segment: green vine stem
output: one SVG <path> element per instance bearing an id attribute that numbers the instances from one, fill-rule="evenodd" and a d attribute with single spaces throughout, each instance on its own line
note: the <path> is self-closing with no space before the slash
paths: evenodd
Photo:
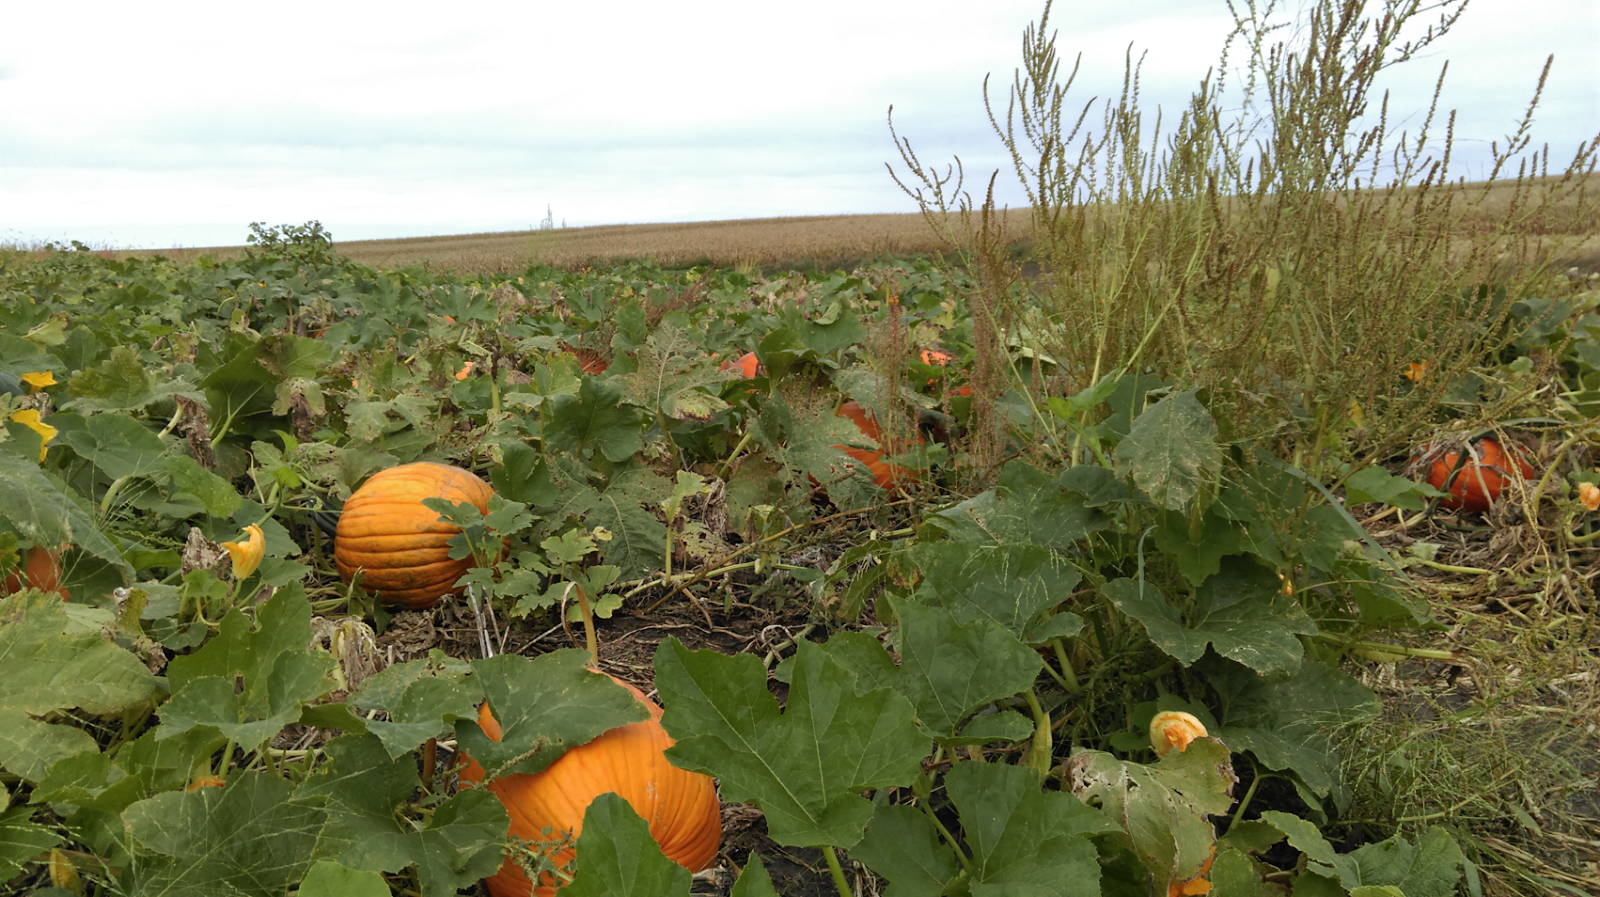
<path id="1" fill-rule="evenodd" d="M 919 806 L 941 836 L 954 852 L 959 862 L 967 874 L 974 874 L 975 870 L 970 859 L 957 840 L 933 811 L 927 800 L 919 800 Z"/>
<path id="2" fill-rule="evenodd" d="M 1035 729 L 1025 763 L 1036 770 L 1042 780 L 1048 776 L 1053 757 L 1052 725 L 1049 715 L 1040 704 L 1035 690 L 1031 688 L 1023 694 L 1035 721 Z"/>
<path id="3" fill-rule="evenodd" d="M 1051 646 L 1054 654 L 1062 670 L 1058 680 L 1068 692 L 1074 695 L 1082 695 L 1082 689 L 1078 682 L 1075 669 L 1066 653 L 1062 639 L 1058 637 L 1051 640 Z"/>
<path id="4" fill-rule="evenodd" d="M 831 845 L 825 845 L 821 848 L 840 897 L 853 897 L 836 852 Z"/>
<path id="5" fill-rule="evenodd" d="M 597 672 L 599 668 L 598 653 L 598 647 L 593 614 L 589 602 L 581 585 L 574 581 L 569 583 L 569 587 L 577 592 L 580 611 L 585 632 L 586 647 L 591 657 L 591 665 Z"/>

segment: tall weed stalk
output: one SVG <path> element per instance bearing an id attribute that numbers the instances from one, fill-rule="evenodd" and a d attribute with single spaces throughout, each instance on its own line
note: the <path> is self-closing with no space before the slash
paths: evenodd
<path id="1" fill-rule="evenodd" d="M 1593 219 L 1597 200 L 1589 191 L 1600 135 L 1580 145 L 1565 166 L 1552 166 L 1549 148 L 1533 149 L 1530 127 L 1549 69 L 1548 61 L 1515 132 L 1495 146 L 1488 178 L 1471 184 L 1450 174 L 1455 115 L 1439 110 L 1444 68 L 1420 126 L 1395 133 L 1380 76 L 1443 39 L 1466 8 L 1465 0 L 1314 0 L 1288 21 L 1278 0 L 1227 0 L 1235 22 L 1216 67 L 1201 80 L 1169 133 L 1140 103 L 1140 59 L 1128 52 L 1120 95 L 1096 109 L 1068 103 L 1081 59 L 1064 76 L 1049 23 L 1051 4 L 1023 37 L 1023 55 L 1002 114 L 983 87 L 989 115 L 1029 201 L 1040 275 L 1030 280 L 1000 244 L 991 178 L 986 201 L 977 205 L 963 189 L 960 160 L 942 170 L 923 163 L 889 123 L 907 173 L 890 172 L 976 275 L 975 320 L 1012 331 L 981 341 L 973 385 L 994 399 L 985 352 L 1021 338 L 1046 350 L 1055 369 L 1031 382 L 1063 393 L 1085 388 L 1111 372 L 1139 371 L 1207 388 L 1212 412 L 1233 425 L 1236 437 L 1271 444 L 1316 467 L 1317 446 L 1340 442 L 1355 456 L 1387 455 L 1429 423 L 1449 391 L 1508 341 L 1510 304 L 1548 286 L 1570 222 Z M 1413 363 L 1426 363 L 1426 375 L 1414 383 L 1403 376 Z"/>

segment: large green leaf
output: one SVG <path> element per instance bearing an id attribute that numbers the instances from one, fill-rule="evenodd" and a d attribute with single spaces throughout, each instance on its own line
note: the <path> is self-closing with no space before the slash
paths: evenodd
<path id="1" fill-rule="evenodd" d="M 1021 461 L 1012 461 L 1002 468 L 998 487 L 929 516 L 926 522 L 948 534 L 954 540 L 972 545 L 1005 546 L 1032 544 L 1063 551 L 1080 539 L 1111 524 L 1110 515 L 1088 506 L 1084 495 L 1068 489 L 1057 477 Z"/>
<path id="2" fill-rule="evenodd" d="M 392 891 L 381 874 L 373 871 L 356 871 L 329 860 L 321 860 L 314 864 L 302 882 L 297 892 L 297 897 L 391 897 Z"/>
<path id="3" fill-rule="evenodd" d="M 1189 879 L 1198 875 L 1206 859 L 1211 856 L 1215 835 L 1208 816 L 1226 812 L 1234 801 L 1230 793 L 1235 782 L 1229 749 L 1214 738 L 1201 738 L 1191 743 L 1185 751 L 1172 751 L 1154 766 L 1119 760 L 1111 754 L 1095 751 L 1077 751 L 1067 763 L 1064 777 L 1074 794 L 1089 805 L 1098 808 L 1128 834 L 1138 856 L 1158 882 Z"/>
<path id="4" fill-rule="evenodd" d="M 378 738 L 391 758 L 398 758 L 430 738 L 441 736 L 460 719 L 475 720 L 477 716 L 476 704 L 483 698 L 477 683 L 423 661 L 411 661 L 392 665 L 365 680 L 358 692 L 349 698 L 349 703 L 364 710 L 383 710 L 387 720 L 371 720 L 366 723 L 367 729 Z"/>
<path id="5" fill-rule="evenodd" d="M 224 617 L 216 637 L 192 654 L 172 659 L 167 671 L 174 697 L 162 707 L 158 738 L 170 738 L 201 725 L 215 729 L 250 751 L 258 748 L 289 723 L 299 720 L 303 705 L 327 693 L 334 686 L 330 674 L 337 663 L 328 653 L 311 648 L 310 604 L 299 590 L 284 589 L 259 607 L 255 626 L 236 608 Z"/>
<path id="6" fill-rule="evenodd" d="M 46 474 L 34 462 L 0 451 L 0 514 L 20 536 L 39 544 L 52 545 L 72 543 L 95 557 L 117 566 L 127 579 L 132 569 L 114 544 L 96 529 L 91 513 L 80 506 L 79 501 L 60 480 Z"/>
<path id="7" fill-rule="evenodd" d="M 643 446 L 641 432 L 647 416 L 642 409 L 622 404 L 623 392 L 621 385 L 607 380 L 585 379 L 577 395 L 560 394 L 549 398 L 550 419 L 543 431 L 547 449 L 578 454 L 587 449 L 597 451 L 614 463 L 620 463 L 630 457 Z"/>
<path id="8" fill-rule="evenodd" d="M 972 897 L 1099 897 L 1100 868 L 1096 849 L 1085 836 L 1116 831 L 1107 819 L 1066 793 L 1040 791 L 1038 775 L 1026 767 L 965 761 L 953 764 L 944 781 L 948 793 L 959 814 L 964 840 L 974 868 L 968 884 Z M 887 897 L 936 897 L 950 892 L 958 868 L 949 848 L 941 844 L 936 830 L 925 814 L 906 806 L 884 806 L 877 809 L 865 838 L 851 854 L 891 882 Z"/>
<path id="9" fill-rule="evenodd" d="M 792 672 L 787 706 L 782 712 L 766 686 L 766 671 L 754 655 L 723 656 L 712 651 L 689 651 L 674 638 L 660 644 L 655 657 L 656 681 L 666 711 L 662 723 L 678 742 L 667 754 L 676 764 L 719 777 L 724 800 L 757 802 L 766 817 L 770 835 L 777 843 L 796 846 L 854 845 L 872 814 L 872 804 L 859 795 L 862 790 L 910 784 L 921 772 L 920 762 L 929 744 L 913 723 L 914 710 L 906 699 L 886 687 L 856 694 L 855 677 L 819 646 L 801 641 Z"/>
<path id="10" fill-rule="evenodd" d="M 1359 889 L 1374 889 L 1366 892 L 1375 897 L 1379 888 L 1395 888 L 1407 897 L 1453 897 L 1468 862 L 1454 838 L 1443 828 L 1430 828 L 1414 844 L 1398 834 L 1384 841 L 1365 845 L 1348 854 L 1338 854 L 1313 824 L 1290 813 L 1270 810 L 1261 813 L 1261 820 L 1284 834 L 1292 847 L 1305 854 L 1306 872 L 1337 881 L 1346 890 L 1354 893 Z"/>
<path id="11" fill-rule="evenodd" d="M 72 627 L 58 597 L 34 591 L 0 599 L 0 766 L 30 781 L 40 781 L 55 762 L 87 750 L 98 750 L 90 735 L 72 726 L 47 723 L 31 718 L 76 707 L 93 714 L 108 713 L 151 699 L 155 692 L 155 678 L 137 657 L 107 640 L 99 631 L 86 632 Z"/>
<path id="12" fill-rule="evenodd" d="M 487 770 L 486 781 L 511 773 L 540 773 L 572 746 L 583 744 L 609 729 L 648 717 L 647 709 L 625 689 L 586 668 L 588 653 L 577 649 L 563 649 L 531 658 L 506 654 L 472 662 L 474 674 L 502 731 L 501 741 L 490 741 L 474 718 L 456 721 L 458 746 Z"/>
<path id="13" fill-rule="evenodd" d="M 1337 783 L 1340 760 L 1332 737 L 1341 727 L 1375 716 L 1380 707 L 1372 691 L 1338 669 L 1314 660 L 1306 660 L 1292 679 L 1271 684 L 1243 666 L 1216 658 L 1206 658 L 1197 667 L 1217 692 L 1219 727 L 1213 734 L 1236 750 L 1250 752 L 1268 769 L 1293 771 L 1316 795 L 1327 796 Z"/>
<path id="14" fill-rule="evenodd" d="M 63 838 L 53 829 L 31 821 L 32 807 L 20 806 L 0 812 L 0 883 L 15 878 L 27 864 L 35 860 L 44 852 L 62 843 Z"/>
<path id="15" fill-rule="evenodd" d="M 584 486 L 569 492 L 551 514 L 552 519 L 563 519 L 569 515 L 581 518 L 587 527 L 602 526 L 612 534 L 602 549 L 604 563 L 620 568 L 625 578 L 641 578 L 663 566 L 666 535 L 665 525 L 646 508 L 655 506 L 670 493 L 671 483 L 646 467 L 638 466 L 619 471 L 603 492 Z"/>
<path id="16" fill-rule="evenodd" d="M 165 376 L 152 376 L 139 354 L 130 346 L 120 345 L 113 348 L 108 358 L 95 367 L 79 371 L 67 384 L 67 392 L 75 398 L 62 406 L 84 414 L 112 411 L 136 411 L 156 401 L 182 394 L 194 398 L 199 394 L 190 384 Z"/>
<path id="17" fill-rule="evenodd" d="M 326 817 L 323 809 L 293 799 L 293 784 L 265 770 L 236 772 L 225 788 L 200 788 L 191 793 L 169 792 L 137 802 L 122 813 L 127 832 L 140 849 L 134 853 L 132 892 L 149 897 L 215 897 L 221 895 L 280 897 L 302 876 L 311 863 L 312 850 Z"/>
<path id="18" fill-rule="evenodd" d="M 904 695 L 916 709 L 918 725 L 931 737 L 947 743 L 956 737 L 962 722 L 981 707 L 999 699 L 1008 698 L 1031 687 L 1043 666 L 1040 657 L 1007 629 L 991 620 L 979 619 L 962 624 L 946 608 L 926 607 L 913 601 L 894 602 L 895 615 L 899 623 L 899 666 L 875 639 L 863 633 L 840 633 L 825 645 L 830 655 L 857 676 L 857 691 L 886 686 Z"/>
<path id="19" fill-rule="evenodd" d="M 624 799 L 612 792 L 596 797 L 588 806 L 576 848 L 577 856 L 581 858 L 574 879 L 561 893 L 567 897 L 674 897 L 689 894 L 692 878 L 691 872 L 665 856 L 650 833 L 649 826 Z"/>
<path id="20" fill-rule="evenodd" d="M 52 416 L 51 422 L 60 429 L 59 442 L 71 447 L 79 456 L 113 480 L 125 477 L 148 476 L 163 469 L 166 446 L 157 435 L 141 422 L 123 414 L 100 414 L 85 418 L 71 413 Z"/>
<path id="21" fill-rule="evenodd" d="M 624 400 L 630 403 L 674 419 L 704 421 L 729 405 L 715 393 L 723 382 L 734 379 L 734 375 L 720 371 L 705 358 L 704 351 L 681 330 L 664 321 L 634 353 L 637 366 L 633 372 L 617 376 L 624 389 Z"/>
<path id="22" fill-rule="evenodd" d="M 1067 601 L 1083 576 L 1066 558 L 1044 547 L 1028 544 L 985 546 L 950 540 L 916 544 L 911 554 L 924 576 L 915 596 L 920 600 L 949 609 L 960 623 L 987 618 L 1021 638 L 1025 639 L 1044 612 Z"/>
<path id="23" fill-rule="evenodd" d="M 1292 597 L 1283 595 L 1275 574 L 1246 557 L 1236 556 L 1224 559 L 1219 573 L 1207 579 L 1196 592 L 1192 622 L 1186 625 L 1181 612 L 1151 583 L 1123 577 L 1107 583 L 1101 591 L 1122 612 L 1142 624 L 1159 649 L 1187 666 L 1203 656 L 1208 643 L 1219 653 L 1270 677 L 1286 678 L 1298 670 L 1304 650 L 1297 635 L 1314 635 L 1318 629 Z"/>
<path id="24" fill-rule="evenodd" d="M 409 755 L 397 759 L 389 756 L 375 735 L 341 737 L 329 742 L 325 748 L 329 762 L 306 780 L 296 792 L 296 799 L 324 807 L 328 817 L 316 844 L 315 855 L 355 871 L 397 873 L 414 864 L 425 897 L 445 897 L 498 869 L 509 819 L 501 802 L 487 790 L 475 789 L 460 792 L 436 808 L 423 828 L 415 828 L 399 815 L 420 785 L 415 760 Z"/>
<path id="25" fill-rule="evenodd" d="M 1220 472 L 1222 458 L 1215 421 L 1196 397 L 1197 390 L 1187 390 L 1167 397 L 1137 417 L 1128 434 L 1116 447 L 1114 456 L 1119 473 L 1132 476 L 1139 488 L 1157 504 L 1169 510 L 1181 510 L 1198 494 L 1203 485 L 1214 479 Z"/>

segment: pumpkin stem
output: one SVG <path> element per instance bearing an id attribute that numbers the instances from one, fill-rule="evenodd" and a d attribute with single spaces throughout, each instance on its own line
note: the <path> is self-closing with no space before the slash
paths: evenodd
<path id="1" fill-rule="evenodd" d="M 822 850 L 840 897 L 852 897 L 852 893 L 842 868 L 836 852 L 831 845 L 823 845 Z"/>
<path id="2" fill-rule="evenodd" d="M 586 647 L 591 657 L 591 666 L 598 671 L 598 647 L 593 614 L 587 598 L 581 585 L 574 581 L 571 585 L 576 590 L 583 624 L 585 631 Z"/>

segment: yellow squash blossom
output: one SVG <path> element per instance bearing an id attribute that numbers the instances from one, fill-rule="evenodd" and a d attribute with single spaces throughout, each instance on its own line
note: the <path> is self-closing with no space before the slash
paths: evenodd
<path id="1" fill-rule="evenodd" d="M 1167 711 L 1156 714 L 1150 725 L 1150 735 L 1152 746 L 1159 757 L 1165 757 L 1174 747 L 1182 753 L 1194 739 L 1208 736 L 1207 730 L 1201 721 L 1189 713 L 1174 711 Z"/>
<path id="2" fill-rule="evenodd" d="M 57 383 L 52 372 L 31 372 L 22 375 L 21 380 L 28 385 L 30 394 L 35 393 Z"/>
<path id="3" fill-rule="evenodd" d="M 1579 500 L 1587 510 L 1592 511 L 1600 510 L 1600 487 L 1592 483 L 1584 482 L 1579 484 L 1578 491 Z"/>
<path id="4" fill-rule="evenodd" d="M 253 524 L 245 527 L 246 541 L 242 544 L 235 542 L 222 542 L 221 546 L 228 551 L 232 559 L 235 580 L 243 580 L 257 569 L 264 555 L 265 543 L 264 534 L 259 526 Z"/>
<path id="5" fill-rule="evenodd" d="M 11 420 L 33 430 L 41 436 L 41 445 L 39 459 L 41 463 L 45 460 L 48 445 L 58 433 L 58 429 L 43 422 L 37 409 L 29 409 L 17 410 L 10 415 Z"/>
<path id="6" fill-rule="evenodd" d="M 1429 363 L 1425 361 L 1421 362 L 1412 362 L 1408 364 L 1408 369 L 1404 372 L 1404 376 L 1408 379 L 1416 383 L 1420 383 L 1426 378 Z"/>
<path id="7" fill-rule="evenodd" d="M 455 374 L 455 379 L 459 381 L 464 381 L 471 373 L 475 365 L 475 361 L 468 360 L 460 371 Z"/>

